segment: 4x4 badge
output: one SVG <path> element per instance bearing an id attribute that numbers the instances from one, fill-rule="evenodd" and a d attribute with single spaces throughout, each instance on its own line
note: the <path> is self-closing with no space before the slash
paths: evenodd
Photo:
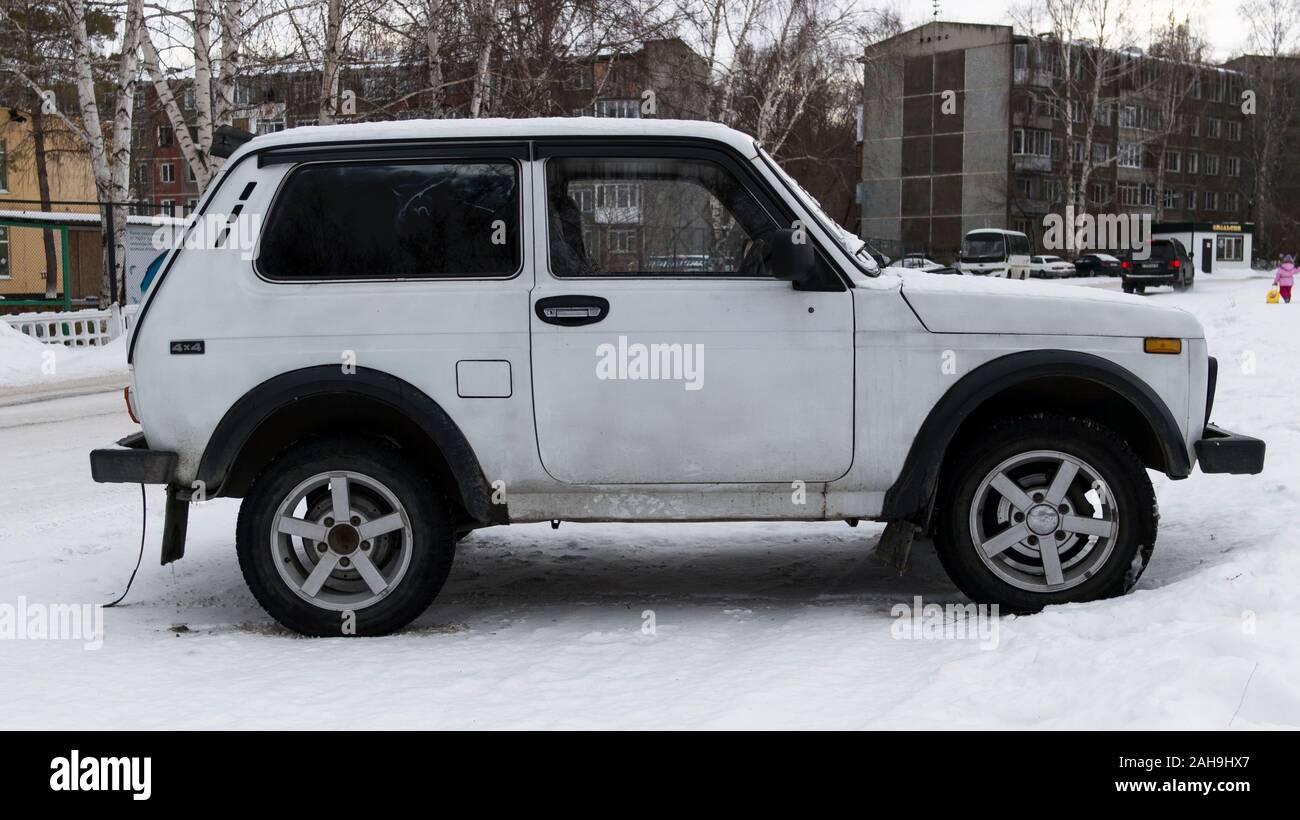
<path id="1" fill-rule="evenodd" d="M 170 352 L 172 355 L 191 354 L 205 354 L 205 344 L 204 340 L 174 340 L 169 343 Z"/>

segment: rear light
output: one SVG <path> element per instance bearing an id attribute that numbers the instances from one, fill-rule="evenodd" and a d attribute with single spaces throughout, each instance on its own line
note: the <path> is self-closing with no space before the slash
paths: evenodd
<path id="1" fill-rule="evenodd" d="M 1127 270 L 1130 266 L 1129 260 L 1122 260 L 1120 264 L 1121 269 Z"/>
<path id="2" fill-rule="evenodd" d="M 138 424 L 140 423 L 133 408 L 131 398 L 131 390 L 129 386 L 123 389 L 123 395 L 129 417 L 134 423 Z"/>
<path id="3" fill-rule="evenodd" d="M 1171 267 L 1176 269 L 1180 267 L 1180 260 L 1175 259 L 1171 261 Z"/>

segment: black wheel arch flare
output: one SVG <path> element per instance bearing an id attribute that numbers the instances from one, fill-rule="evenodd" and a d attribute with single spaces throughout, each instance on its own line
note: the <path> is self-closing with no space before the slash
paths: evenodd
<path id="1" fill-rule="evenodd" d="M 471 518 L 483 525 L 508 523 L 506 505 L 491 503 L 491 487 L 473 449 L 461 430 L 441 406 L 422 391 L 400 378 L 376 369 L 359 367 L 353 373 L 344 373 L 339 365 L 320 365 L 289 371 L 268 379 L 247 392 L 228 409 L 210 437 L 199 463 L 196 477 L 206 485 L 210 494 L 219 495 L 232 467 L 241 456 L 246 445 L 264 422 L 295 403 L 334 394 L 375 402 L 398 412 L 417 427 L 441 454 L 452 475 L 463 507 Z M 274 453 L 263 454 L 269 459 Z"/>
<path id="2" fill-rule="evenodd" d="M 1007 354 L 984 364 L 964 376 L 945 393 L 931 410 L 915 436 L 899 476 L 886 493 L 880 518 L 884 520 L 907 519 L 927 526 L 941 471 L 958 428 L 986 402 L 1004 391 L 1038 379 L 1051 378 L 1078 379 L 1100 385 L 1131 404 L 1141 415 L 1159 443 L 1166 473 L 1173 478 L 1186 478 L 1193 470 L 1181 431 L 1167 404 L 1144 381 L 1120 365 L 1098 356 L 1075 351 L 1043 349 Z"/>

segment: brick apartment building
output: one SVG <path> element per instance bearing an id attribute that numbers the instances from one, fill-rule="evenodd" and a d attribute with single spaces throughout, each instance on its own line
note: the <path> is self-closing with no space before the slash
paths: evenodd
<path id="1" fill-rule="evenodd" d="M 552 116 L 642 117 L 700 119 L 707 114 L 701 107 L 707 99 L 708 69 L 705 61 L 678 37 L 645 42 L 637 51 L 605 54 L 575 62 L 547 87 L 544 99 L 531 99 L 529 115 Z M 165 212 L 181 215 L 196 205 L 200 193 L 152 85 L 145 85 L 137 96 L 136 126 L 133 135 L 133 193 L 137 199 L 154 203 Z M 278 66 L 259 75 L 243 77 L 236 84 L 233 126 L 257 134 L 275 133 L 287 128 L 319 124 L 320 76 L 319 68 Z M 355 96 L 356 114 L 338 117 L 340 122 L 410 119 L 429 115 L 429 96 L 420 92 L 424 84 L 424 63 L 397 63 L 350 65 L 343 69 L 340 86 Z M 443 96 L 443 116 L 450 118 L 467 116 L 469 97 L 468 83 L 454 86 Z M 184 87 L 176 95 L 186 121 L 193 123 L 195 114 L 193 93 Z M 648 113 L 644 91 L 653 90 L 653 113 Z"/>
<path id="2" fill-rule="evenodd" d="M 990 227 L 1024 231 L 1041 250 L 1046 214 L 1065 210 L 1067 172 L 1078 178 L 1084 149 L 1081 105 L 1073 111 L 1075 139 L 1067 144 L 1059 49 L 1040 38 L 1017 35 L 1010 27 L 934 21 L 870 47 L 864 56 L 862 235 L 899 250 L 922 251 L 941 260 L 953 259 L 967 230 Z M 1223 67 L 1204 65 L 1184 67 L 1195 80 L 1177 108 L 1177 122 L 1164 124 L 1148 76 L 1159 61 L 1134 51 L 1114 55 L 1122 70 L 1094 112 L 1093 166 L 1085 193 L 1089 212 L 1150 214 L 1160 223 L 1231 223 L 1239 233 L 1251 219 L 1248 122 L 1240 104 L 1246 74 Z M 1158 170 L 1164 165 L 1162 196 Z M 1228 255 L 1241 246 L 1228 243 Z"/>

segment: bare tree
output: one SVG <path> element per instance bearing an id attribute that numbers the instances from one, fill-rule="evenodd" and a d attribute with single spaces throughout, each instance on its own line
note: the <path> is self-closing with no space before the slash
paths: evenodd
<path id="1" fill-rule="evenodd" d="M 1157 30 L 1146 59 L 1149 84 L 1146 90 L 1157 111 L 1157 119 L 1147 144 L 1156 166 L 1155 203 L 1155 221 L 1163 221 L 1165 205 L 1166 158 L 1170 139 L 1185 130 L 1183 111 L 1187 102 L 1201 82 L 1201 66 L 1206 49 L 1205 43 L 1193 33 L 1188 21 L 1178 21 L 1171 12 L 1165 24 Z"/>

